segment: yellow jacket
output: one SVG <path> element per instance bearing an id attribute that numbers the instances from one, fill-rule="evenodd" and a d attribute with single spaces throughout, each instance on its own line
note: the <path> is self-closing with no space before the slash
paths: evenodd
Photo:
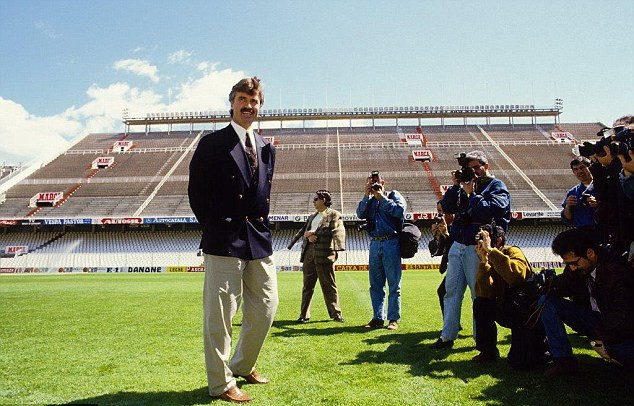
<path id="1" fill-rule="evenodd" d="M 504 298 L 507 287 L 514 287 L 520 285 L 533 276 L 533 271 L 528 261 L 520 248 L 513 246 L 505 246 L 500 249 L 493 248 L 489 255 L 487 264 L 480 263 L 476 276 L 475 291 L 476 297 L 482 297 L 500 301 Z"/>

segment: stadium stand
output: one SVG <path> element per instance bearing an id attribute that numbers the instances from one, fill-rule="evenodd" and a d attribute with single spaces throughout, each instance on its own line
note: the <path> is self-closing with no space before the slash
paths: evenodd
<path id="1" fill-rule="evenodd" d="M 3 258 L 2 266 L 19 264 L 33 266 L 118 266 L 123 263 L 200 266 L 201 259 L 197 256 L 198 232 L 184 227 L 152 231 L 145 229 L 114 231 L 111 226 L 95 229 L 100 218 L 123 218 L 144 216 L 191 217 L 187 193 L 188 167 L 197 139 L 209 131 L 171 131 L 143 133 L 90 134 L 53 160 L 5 192 L 5 201 L 0 204 L 0 220 L 12 225 L 14 220 L 28 221 L 24 227 L 0 227 L 0 245 L 28 245 L 30 253 L 13 258 Z M 325 188 L 333 191 L 333 207 L 352 219 L 369 171 L 378 170 L 386 177 L 387 188 L 400 190 L 407 202 L 409 213 L 434 213 L 443 186 L 450 184 L 450 173 L 458 167 L 453 154 L 482 149 L 490 158 L 492 173 L 506 183 L 511 193 L 514 211 L 553 212 L 560 207 L 565 191 L 577 182 L 568 167 L 573 144 L 558 143 L 548 138 L 552 131 L 569 131 L 576 140 L 594 138 L 597 131 L 604 126 L 600 123 L 556 124 L 412 126 L 298 128 L 264 129 L 261 135 L 274 137 L 277 150 L 276 168 L 271 199 L 271 215 L 304 215 L 313 212 L 312 196 L 315 190 Z M 512 226 L 508 241 L 521 246 L 533 261 L 556 261 L 547 245 L 560 226 L 549 224 Z M 274 234 L 275 258 L 279 265 L 296 266 L 299 260 L 299 245 L 289 252 L 285 247 L 293 232 L 288 225 L 278 224 Z M 340 253 L 340 264 L 367 264 L 367 238 L 350 227 L 347 251 Z M 425 147 L 433 153 L 433 161 L 422 163 L 412 159 L 412 147 L 400 139 L 403 134 L 422 134 Z M 31 229 L 45 219 L 75 219 L 93 219 L 92 228 L 77 230 L 72 227 Z M 63 202 L 54 207 L 29 208 L 29 200 L 39 192 L 64 192 Z M 115 158 L 111 168 L 93 170 L 91 166 L 94 159 L 106 156 Z M 109 152 L 114 143 L 123 139 L 133 142 L 134 147 L 125 153 Z M 405 263 L 437 263 L 437 258 L 431 259 L 424 245 L 417 256 Z"/>

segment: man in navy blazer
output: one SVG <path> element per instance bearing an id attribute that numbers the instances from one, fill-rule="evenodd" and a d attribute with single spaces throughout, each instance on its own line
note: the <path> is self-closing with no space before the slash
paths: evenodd
<path id="1" fill-rule="evenodd" d="M 209 392 L 211 396 L 234 402 L 247 402 L 252 399 L 236 386 L 236 377 L 242 377 L 249 383 L 267 383 L 268 379 L 258 373 L 255 364 L 274 317 L 278 303 L 276 269 L 272 257 L 272 243 L 268 220 L 271 186 L 275 160 L 275 149 L 253 130 L 252 125 L 264 100 L 258 77 L 241 79 L 232 89 L 229 96 L 232 120 L 230 125 L 202 138 L 191 160 L 188 190 L 190 205 L 203 231 L 200 247 L 204 252 L 205 277 L 203 297 L 204 311 L 204 343 Z M 233 357 L 229 358 L 231 350 L 232 321 L 242 301 L 244 303 L 241 333 Z"/>

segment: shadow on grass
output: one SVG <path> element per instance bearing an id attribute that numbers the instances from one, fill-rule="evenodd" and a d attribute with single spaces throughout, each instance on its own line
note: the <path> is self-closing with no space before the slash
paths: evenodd
<path id="1" fill-rule="evenodd" d="M 209 396 L 207 386 L 196 389 L 185 391 L 159 392 L 148 392 L 144 393 L 134 392 L 120 392 L 112 394 L 105 394 L 93 397 L 71 401 L 67 403 L 57 404 L 57 406 L 79 404 L 89 404 L 103 406 L 109 405 L 120 406 L 135 406 L 139 405 L 152 406 L 175 405 L 189 405 L 208 404 L 212 401 L 219 404 L 227 404 L 223 401 L 215 401 Z"/>
<path id="2" fill-rule="evenodd" d="M 526 371 L 513 370 L 506 362 L 506 354 L 502 354 L 502 358 L 494 362 L 482 364 L 475 363 L 470 360 L 472 356 L 478 354 L 474 346 L 461 347 L 441 350 L 434 350 L 427 347 L 439 336 L 436 332 L 417 332 L 375 336 L 364 340 L 370 348 L 375 344 L 381 349 L 376 351 L 370 350 L 359 352 L 357 358 L 344 364 L 353 365 L 370 363 L 410 365 L 410 374 L 434 380 L 458 379 L 463 384 L 477 385 L 484 381 L 482 391 L 474 395 L 473 399 L 484 402 L 488 405 L 552 405 L 556 399 L 561 400 L 560 404 L 591 405 L 619 405 L 630 404 L 634 398 L 634 373 L 606 363 L 597 357 L 586 354 L 576 354 L 582 372 L 579 376 L 554 378 L 546 378 L 543 374 L 545 365 Z M 580 337 L 570 336 L 574 348 L 581 348 L 588 343 Z M 482 376 L 491 376 L 493 384 L 489 378 L 482 380 Z M 498 344 L 503 344 L 506 340 L 501 340 Z"/>
<path id="3" fill-rule="evenodd" d="M 372 330 L 367 329 L 362 325 L 354 325 L 346 323 L 338 323 L 331 320 L 321 320 L 309 321 L 305 323 L 299 323 L 294 320 L 277 320 L 273 322 L 273 328 L 280 331 L 272 330 L 271 336 L 276 337 L 287 337 L 285 338 L 304 336 L 330 336 L 336 334 L 364 334 Z"/>

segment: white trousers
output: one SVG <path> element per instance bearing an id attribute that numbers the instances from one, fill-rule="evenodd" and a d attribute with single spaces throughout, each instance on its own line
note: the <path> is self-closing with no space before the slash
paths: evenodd
<path id="1" fill-rule="evenodd" d="M 218 396 L 235 384 L 234 375 L 248 375 L 253 371 L 259 354 L 272 323 L 278 304 L 277 278 L 275 265 L 271 257 L 254 260 L 244 260 L 237 258 L 204 254 L 205 274 L 203 294 L 204 317 L 203 328 L 205 356 L 209 392 L 210 396 Z M 232 321 L 240 305 L 243 300 L 243 314 L 242 325 L 238 342 L 233 357 L 229 360 L 231 349 Z"/>

